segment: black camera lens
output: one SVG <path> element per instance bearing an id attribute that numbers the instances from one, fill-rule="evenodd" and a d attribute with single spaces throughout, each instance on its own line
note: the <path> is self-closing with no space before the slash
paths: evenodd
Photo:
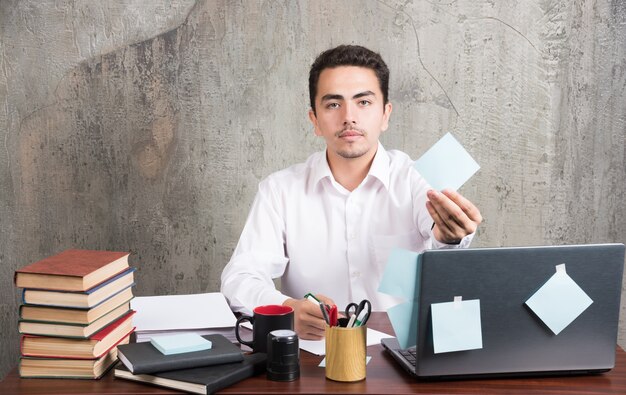
<path id="1" fill-rule="evenodd" d="M 300 375 L 299 356 L 299 343 L 297 334 L 291 330 L 282 329 L 273 331 L 268 334 L 267 345 L 267 379 L 275 381 L 292 381 L 298 379 Z"/>

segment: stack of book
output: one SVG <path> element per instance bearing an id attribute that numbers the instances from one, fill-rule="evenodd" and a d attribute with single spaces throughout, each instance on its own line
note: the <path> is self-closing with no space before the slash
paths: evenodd
<path id="1" fill-rule="evenodd" d="M 185 333 L 164 335 L 154 337 L 148 342 L 127 344 L 119 346 L 119 357 L 121 361 L 115 368 L 114 373 L 116 378 L 136 381 L 152 385 L 181 390 L 192 393 L 210 394 L 225 388 L 249 377 L 265 372 L 267 356 L 263 353 L 244 355 L 240 348 L 220 334 L 200 336 L 196 334 Z"/>
<path id="2" fill-rule="evenodd" d="M 133 297 L 134 271 L 128 264 L 128 252 L 118 252 L 83 250 L 67 250 L 61 253 L 31 264 L 16 271 L 15 280 L 17 287 L 24 288 L 22 300 L 19 310 L 19 331 L 22 335 L 20 343 L 21 353 L 19 371 L 20 377 L 56 378 L 54 377 L 93 379 L 99 378 L 113 366 L 117 359 L 117 345 L 128 343 L 133 329 L 130 302 Z"/>

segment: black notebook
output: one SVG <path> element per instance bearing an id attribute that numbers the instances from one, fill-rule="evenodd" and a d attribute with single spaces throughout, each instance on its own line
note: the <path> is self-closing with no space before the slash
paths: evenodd
<path id="1" fill-rule="evenodd" d="M 212 342 L 212 349 L 169 355 L 164 355 L 149 342 L 127 344 L 118 346 L 118 356 L 131 373 L 136 374 L 148 374 L 179 369 L 184 369 L 221 364 L 243 361 L 243 353 L 239 348 L 222 335 L 216 334 L 203 336 L 203 338 Z"/>
<path id="2" fill-rule="evenodd" d="M 163 372 L 152 374 L 132 375 L 124 365 L 118 364 L 114 371 L 115 377 L 183 391 L 200 394 L 210 394 L 225 388 L 245 379 L 264 372 L 266 368 L 266 354 L 262 353 L 256 353 L 249 355 L 245 355 L 243 361 L 239 362 L 172 371 Z"/>

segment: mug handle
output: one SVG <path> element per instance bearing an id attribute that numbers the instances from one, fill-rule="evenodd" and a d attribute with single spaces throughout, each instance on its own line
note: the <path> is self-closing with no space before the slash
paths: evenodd
<path id="1" fill-rule="evenodd" d="M 254 317 L 248 316 L 242 316 L 237 319 L 237 320 L 235 328 L 235 334 L 237 339 L 239 343 L 243 344 L 251 348 L 254 348 L 254 339 L 253 337 L 252 342 L 247 342 L 249 341 L 242 340 L 239 334 L 240 323 L 247 321 L 254 325 Z"/>

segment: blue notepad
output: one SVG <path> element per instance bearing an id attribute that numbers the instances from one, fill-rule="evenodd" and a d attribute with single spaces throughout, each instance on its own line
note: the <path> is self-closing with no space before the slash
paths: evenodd
<path id="1" fill-rule="evenodd" d="M 178 334 L 153 337 L 151 340 L 152 345 L 164 355 L 168 355 L 207 350 L 212 348 L 212 342 L 195 333 L 186 333 L 184 334 Z"/>

